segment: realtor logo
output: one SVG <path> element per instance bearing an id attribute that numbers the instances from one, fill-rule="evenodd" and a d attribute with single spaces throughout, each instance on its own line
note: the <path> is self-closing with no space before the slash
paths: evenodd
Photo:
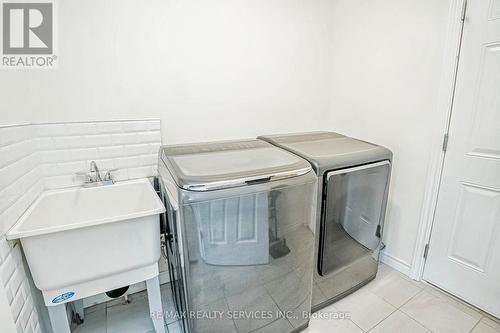
<path id="1" fill-rule="evenodd" d="M 52 2 L 31 2 L 5 1 L 2 4 L 2 68 L 49 68 L 54 67 L 57 58 L 54 54 L 54 7 Z"/>

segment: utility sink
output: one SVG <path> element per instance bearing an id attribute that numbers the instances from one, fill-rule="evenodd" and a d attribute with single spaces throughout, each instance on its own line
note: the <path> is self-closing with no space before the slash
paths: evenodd
<path id="1" fill-rule="evenodd" d="M 160 236 L 159 215 L 166 210 L 149 181 L 145 179 L 116 183 L 111 185 L 89 188 L 75 188 L 45 192 L 37 199 L 7 234 L 8 239 L 20 239 L 36 286 L 41 290 L 47 307 L 54 306 L 146 280 L 157 278 L 160 253 Z"/>

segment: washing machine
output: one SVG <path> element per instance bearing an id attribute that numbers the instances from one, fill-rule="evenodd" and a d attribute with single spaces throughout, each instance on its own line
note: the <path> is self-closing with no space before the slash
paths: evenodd
<path id="1" fill-rule="evenodd" d="M 160 150 L 158 169 L 162 196 L 167 210 L 164 220 L 165 251 L 167 255 L 172 289 L 178 317 L 181 321 L 185 333 L 224 333 L 261 332 L 286 333 L 302 331 L 308 324 L 311 304 L 314 246 L 314 234 L 317 179 L 310 164 L 296 155 L 261 140 L 245 140 L 163 146 Z"/>
<path id="2" fill-rule="evenodd" d="M 332 132 L 300 133 L 262 136 L 258 138 L 297 155 L 309 161 L 315 172 L 318 179 L 317 198 L 317 218 L 315 230 L 315 267 L 314 272 L 312 310 L 314 312 L 334 302 L 358 289 L 370 281 L 376 276 L 378 268 L 379 252 L 383 248 L 382 237 L 387 201 L 391 168 L 392 152 L 384 147 Z"/>

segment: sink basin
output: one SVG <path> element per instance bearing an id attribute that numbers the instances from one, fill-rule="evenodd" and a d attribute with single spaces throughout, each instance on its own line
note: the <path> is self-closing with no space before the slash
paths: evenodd
<path id="1" fill-rule="evenodd" d="M 75 188 L 45 192 L 37 199 L 7 234 L 7 239 L 20 239 L 35 284 L 42 292 L 45 302 L 48 306 L 75 300 L 152 278 L 158 275 L 158 262 L 160 255 L 160 242 L 159 215 L 166 210 L 149 181 L 145 179 L 117 183 L 112 185 L 90 188 Z"/>

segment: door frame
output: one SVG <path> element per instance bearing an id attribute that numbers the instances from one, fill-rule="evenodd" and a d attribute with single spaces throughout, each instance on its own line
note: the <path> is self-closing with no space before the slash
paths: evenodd
<path id="1" fill-rule="evenodd" d="M 466 9 L 467 0 L 451 0 L 448 15 L 448 22 L 447 31 L 445 39 L 445 51 L 443 61 L 443 67 L 440 79 L 440 84 L 438 92 L 438 99 L 436 107 L 436 112 L 441 129 L 438 133 L 434 133 L 432 142 L 437 142 L 432 149 L 430 163 L 427 172 L 424 197 L 417 235 L 410 272 L 410 277 L 416 280 L 421 280 L 423 276 L 425 261 L 424 254 L 426 247 L 430 240 L 438 199 L 444 165 L 444 161 L 446 152 L 444 147 L 451 120 L 456 83 L 457 74 L 459 65 L 459 58 L 461 47 L 462 35 Z"/>

